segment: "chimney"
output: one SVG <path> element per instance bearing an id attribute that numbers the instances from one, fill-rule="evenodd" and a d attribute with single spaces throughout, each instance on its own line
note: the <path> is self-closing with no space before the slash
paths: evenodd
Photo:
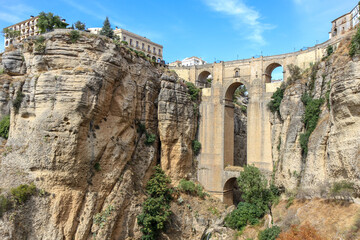
<path id="1" fill-rule="evenodd" d="M 30 15 L 30 18 L 34 18 L 34 16 L 32 15 Z"/>

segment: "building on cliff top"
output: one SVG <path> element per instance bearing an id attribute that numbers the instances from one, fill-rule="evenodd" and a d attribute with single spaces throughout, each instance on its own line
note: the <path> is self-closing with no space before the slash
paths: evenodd
<path id="1" fill-rule="evenodd" d="M 194 56 L 191 57 L 183 59 L 181 63 L 183 67 L 184 66 L 187 66 L 202 65 L 206 64 L 207 62 L 198 57 Z"/>
<path id="2" fill-rule="evenodd" d="M 149 39 L 136 34 L 124 29 L 116 27 L 114 31 L 115 36 L 116 35 L 120 37 L 120 41 L 124 41 L 127 42 L 129 47 L 143 52 L 149 57 L 157 61 L 157 62 L 161 62 L 163 59 L 163 46 L 159 44 L 153 42 Z M 88 28 L 87 30 L 94 34 L 100 34 L 101 28 Z"/>
<path id="3" fill-rule="evenodd" d="M 39 29 L 37 26 L 38 16 L 34 17 L 35 16 L 30 16 L 30 19 L 28 19 L 10 26 L 3 29 L 3 30 L 8 29 L 18 31 L 20 31 L 20 36 L 15 38 L 16 39 L 12 38 L 7 34 L 4 35 L 5 40 L 4 43 L 5 48 L 9 47 L 14 41 L 20 41 L 30 36 L 39 35 L 40 33 Z"/>
<path id="4" fill-rule="evenodd" d="M 331 32 L 329 32 L 329 38 L 338 37 L 336 36 L 342 35 L 348 31 L 352 29 L 357 25 L 359 24 L 359 4 L 357 4 L 350 12 L 343 15 L 339 17 L 332 21 L 332 25 Z"/>
<path id="5" fill-rule="evenodd" d="M 149 57 L 157 61 L 157 62 L 161 62 L 163 59 L 163 46 L 159 44 L 153 42 L 149 39 L 145 37 L 136 34 L 121 28 L 117 28 L 114 30 L 114 34 L 120 37 L 120 40 L 128 43 L 128 46 L 137 50 L 142 51 Z"/>

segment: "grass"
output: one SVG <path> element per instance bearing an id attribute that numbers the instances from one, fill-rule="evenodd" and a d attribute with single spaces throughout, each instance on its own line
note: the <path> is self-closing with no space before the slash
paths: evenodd
<path id="1" fill-rule="evenodd" d="M 10 125 L 10 117 L 9 115 L 6 115 L 1 119 L 0 124 L 0 136 L 6 139 L 8 138 Z"/>

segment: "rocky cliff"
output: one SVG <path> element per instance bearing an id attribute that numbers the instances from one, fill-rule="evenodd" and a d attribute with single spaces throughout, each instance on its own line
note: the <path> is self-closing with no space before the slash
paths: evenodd
<path id="1" fill-rule="evenodd" d="M 271 121 L 272 125 L 273 158 L 275 165 L 275 179 L 277 184 L 289 189 L 302 189 L 314 196 L 318 196 L 325 191 L 329 184 L 336 181 L 345 180 L 355 183 L 358 193 L 360 189 L 360 89 L 360 62 L 358 57 L 350 58 L 349 53 L 350 36 L 342 41 L 333 54 L 313 66 L 303 73 L 299 79 L 286 87 L 280 107 L 280 111 L 275 113 Z M 321 113 L 315 129 L 310 135 L 308 145 L 308 153 L 304 155 L 300 145 L 300 134 L 305 132 L 303 121 L 305 108 L 301 98 L 306 91 L 314 99 L 322 98 L 324 102 L 321 106 Z"/>
<path id="2" fill-rule="evenodd" d="M 89 239 L 93 237 L 100 239 L 114 239 L 139 238 L 140 233 L 136 223 L 136 217 L 140 211 L 145 194 L 143 188 L 151 173 L 152 167 L 161 161 L 163 168 L 175 181 L 184 177 L 191 177 L 193 163 L 192 142 L 195 138 L 197 125 L 197 113 L 185 85 L 174 75 L 163 68 L 147 61 L 125 48 L 118 46 L 109 39 L 82 32 L 78 39 L 72 38 L 69 31 L 63 30 L 46 34 L 41 38 L 29 39 L 1 55 L 5 74 L 0 75 L 0 105 L 1 115 L 10 114 L 10 135 L 0 160 L 0 188 L 5 191 L 20 184 L 34 182 L 37 188 L 41 190 L 42 196 L 33 197 L 20 209 L 9 212 L 0 219 L 0 239 Z"/>

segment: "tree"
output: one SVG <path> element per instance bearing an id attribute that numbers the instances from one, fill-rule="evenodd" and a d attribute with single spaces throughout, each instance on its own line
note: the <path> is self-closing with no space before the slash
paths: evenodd
<path id="1" fill-rule="evenodd" d="M 50 13 L 41 12 L 39 15 L 39 17 L 37 25 L 39 28 L 41 33 L 43 33 L 51 31 L 55 28 L 66 28 L 68 24 L 60 20 L 62 19 L 57 15 L 52 14 L 54 13 L 48 12 Z"/>
<path id="2" fill-rule="evenodd" d="M 13 30 L 8 28 L 7 28 L 3 30 L 4 37 L 5 36 L 9 38 L 15 38 L 19 36 L 20 36 L 20 31 Z"/>
<path id="3" fill-rule="evenodd" d="M 75 28 L 82 31 L 85 30 L 86 27 L 84 22 L 83 24 L 81 21 L 77 21 L 76 23 L 75 21 Z"/>
<path id="4" fill-rule="evenodd" d="M 109 20 L 107 16 L 104 22 L 103 26 L 100 32 L 100 35 L 102 35 L 106 36 L 110 38 L 113 38 L 114 36 L 114 32 L 111 27 L 110 21 Z"/>

